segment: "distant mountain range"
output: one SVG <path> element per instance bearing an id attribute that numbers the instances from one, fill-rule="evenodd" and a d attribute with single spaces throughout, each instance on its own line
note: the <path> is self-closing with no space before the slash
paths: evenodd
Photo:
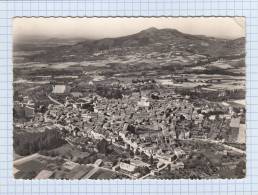
<path id="1" fill-rule="evenodd" d="M 87 40 L 72 44 L 65 44 L 65 39 L 62 46 L 59 40 L 56 47 L 52 46 L 46 49 L 44 53 L 29 56 L 29 61 L 54 62 L 58 62 L 76 60 L 80 61 L 87 60 L 87 56 L 89 56 L 96 52 L 115 49 L 119 49 L 123 51 L 148 52 L 170 52 L 174 50 L 186 51 L 195 54 L 205 55 L 209 57 L 213 57 L 237 55 L 243 55 L 245 52 L 245 38 L 240 38 L 233 40 L 210 37 L 199 35 L 194 35 L 186 34 L 174 29 L 162 29 L 150 28 L 131 35 L 114 38 L 107 38 L 96 40 Z M 54 44 L 55 40 L 53 38 L 52 43 Z"/>

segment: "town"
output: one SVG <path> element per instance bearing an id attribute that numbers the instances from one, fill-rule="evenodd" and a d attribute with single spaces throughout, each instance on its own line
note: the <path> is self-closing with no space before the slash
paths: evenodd
<path id="1" fill-rule="evenodd" d="M 194 54 L 194 44 L 190 44 L 186 52 L 184 41 L 181 46 L 170 44 L 168 52 L 161 49 L 165 46 L 156 42 L 152 48 L 161 52 L 154 52 L 147 49 L 137 53 L 129 47 L 111 49 L 111 48 L 94 51 L 89 62 L 72 63 L 68 62 L 58 63 L 54 62 L 46 68 L 44 64 L 36 66 L 35 70 L 29 66 L 24 68 L 17 67 L 13 70 L 17 72 L 14 81 L 14 178 L 37 179 L 119 179 L 123 178 L 138 179 L 173 179 L 190 178 L 194 179 L 209 178 L 243 178 L 245 174 L 245 134 L 246 130 L 245 89 L 245 78 L 242 73 L 243 53 L 212 57 L 205 54 Z M 147 33 L 156 33 L 157 29 L 148 29 Z M 152 63 L 159 63 L 159 69 L 154 65 L 148 66 Z M 41 58 L 37 55 L 33 55 L 36 60 Z M 212 70 L 217 74 L 209 74 Z M 79 53 L 78 60 L 82 57 Z M 175 63 L 181 63 L 180 67 Z M 104 64 L 109 61 L 108 65 Z"/>

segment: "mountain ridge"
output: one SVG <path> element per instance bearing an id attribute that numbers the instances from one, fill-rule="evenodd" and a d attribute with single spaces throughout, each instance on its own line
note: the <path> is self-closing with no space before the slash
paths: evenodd
<path id="1" fill-rule="evenodd" d="M 201 35 L 196 35 L 186 34 L 174 29 L 164 28 L 166 29 L 159 29 L 152 27 L 130 35 L 113 38 L 106 38 L 95 40 L 88 40 L 82 41 L 78 43 L 70 45 L 64 45 L 55 47 L 48 50 L 43 54 L 38 54 L 31 56 L 31 60 L 35 59 L 41 61 L 41 60 L 45 61 L 54 62 L 60 60 L 64 53 L 74 56 L 76 56 L 72 58 L 75 59 L 77 55 L 79 60 L 84 60 L 83 56 L 91 55 L 96 52 L 101 51 L 116 49 L 127 50 L 133 50 L 136 52 L 146 52 L 146 50 L 151 51 L 161 52 L 170 48 L 174 48 L 174 47 L 183 51 L 186 50 L 195 54 L 200 54 L 209 56 L 213 57 L 217 57 L 223 55 L 233 55 L 246 52 L 241 48 L 244 48 L 245 38 L 240 38 L 232 40 L 227 39 L 223 39 Z M 142 51 L 141 48 L 145 48 L 146 49 Z M 66 61 L 70 59 L 67 57 Z"/>

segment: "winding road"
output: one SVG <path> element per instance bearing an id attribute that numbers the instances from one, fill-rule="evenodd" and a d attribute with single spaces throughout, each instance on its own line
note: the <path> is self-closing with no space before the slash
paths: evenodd
<path id="1" fill-rule="evenodd" d="M 49 95 L 46 96 L 53 102 L 59 105 L 63 105 L 63 104 L 53 98 Z"/>

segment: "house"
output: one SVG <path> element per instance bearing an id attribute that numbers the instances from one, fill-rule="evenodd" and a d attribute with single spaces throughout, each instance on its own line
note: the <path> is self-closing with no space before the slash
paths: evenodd
<path id="1" fill-rule="evenodd" d="M 131 159 L 130 162 L 131 165 L 139 166 L 140 167 L 150 167 L 150 164 L 149 164 L 137 159 Z"/>
<path id="2" fill-rule="evenodd" d="M 70 161 L 66 161 L 63 165 L 63 167 L 69 170 L 71 170 L 75 168 L 75 167 L 79 165 L 80 164 Z"/>
<path id="3" fill-rule="evenodd" d="M 172 154 L 167 154 L 161 153 L 163 154 L 156 154 L 155 157 L 158 158 L 160 163 L 163 163 L 172 162 L 174 158 L 174 155 Z"/>
<path id="4" fill-rule="evenodd" d="M 246 125 L 244 124 L 240 124 L 238 136 L 237 141 L 239 143 L 245 143 L 246 141 Z"/>
<path id="5" fill-rule="evenodd" d="M 54 94 L 62 94 L 69 93 L 70 90 L 68 86 L 64 85 L 54 85 L 52 92 Z"/>
<path id="6" fill-rule="evenodd" d="M 126 132 L 128 130 L 129 124 L 127 123 L 125 123 L 123 127 L 123 130 L 121 131 Z"/>
<path id="7" fill-rule="evenodd" d="M 170 166 L 170 170 L 173 171 L 179 169 L 183 169 L 184 167 L 184 163 L 182 162 L 178 162 L 174 164 L 171 164 Z"/>
<path id="8" fill-rule="evenodd" d="M 209 117 L 210 120 L 215 120 L 216 118 L 216 116 L 214 115 L 212 115 L 210 116 Z"/>
<path id="9" fill-rule="evenodd" d="M 120 169 L 130 172 L 134 172 L 135 171 L 137 167 L 134 165 L 123 162 L 120 162 L 119 166 L 120 164 Z"/>
<path id="10" fill-rule="evenodd" d="M 150 106 L 150 102 L 149 102 L 147 97 L 142 97 L 140 101 L 137 102 L 139 103 L 137 103 L 139 107 L 149 107 Z"/>
<path id="11" fill-rule="evenodd" d="M 230 123 L 230 127 L 237 128 L 241 127 L 240 126 L 240 117 L 238 118 L 232 118 Z"/>

